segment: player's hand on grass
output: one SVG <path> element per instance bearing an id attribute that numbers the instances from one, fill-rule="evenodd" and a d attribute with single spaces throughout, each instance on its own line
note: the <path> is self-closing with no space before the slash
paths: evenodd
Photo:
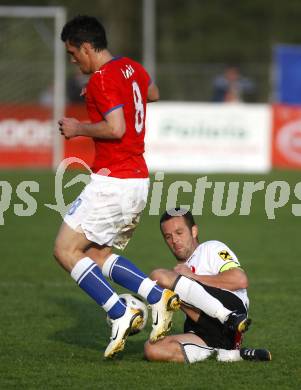
<path id="1" fill-rule="evenodd" d="M 179 264 L 174 267 L 174 271 L 181 275 L 188 277 L 190 277 L 190 278 L 194 276 L 194 274 L 188 266 L 184 264 Z"/>
<path id="2" fill-rule="evenodd" d="M 75 137 L 79 135 L 80 127 L 80 121 L 74 118 L 65 118 L 67 117 L 63 118 L 58 122 L 59 126 L 59 130 L 62 135 L 65 136 L 66 139 L 69 139 Z"/>

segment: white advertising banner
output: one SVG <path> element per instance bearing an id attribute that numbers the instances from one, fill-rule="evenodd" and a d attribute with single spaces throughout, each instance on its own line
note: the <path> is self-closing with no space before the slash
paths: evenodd
<path id="1" fill-rule="evenodd" d="M 151 171 L 180 172 L 268 172 L 271 167 L 271 110 L 268 105 L 260 104 L 226 104 L 162 102 L 148 105 L 146 143 L 146 160 Z"/>

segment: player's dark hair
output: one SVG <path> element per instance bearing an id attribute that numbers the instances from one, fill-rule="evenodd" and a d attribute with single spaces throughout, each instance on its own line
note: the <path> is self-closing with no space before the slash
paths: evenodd
<path id="1" fill-rule="evenodd" d="M 83 15 L 79 15 L 66 23 L 62 30 L 61 37 L 62 41 L 64 42 L 68 41 L 72 45 L 78 48 L 80 48 L 83 43 L 87 42 L 91 44 L 96 51 L 99 51 L 103 49 L 107 48 L 107 42 L 106 33 L 104 28 L 102 24 L 94 17 Z"/>
<path id="2" fill-rule="evenodd" d="M 194 218 L 190 211 L 183 208 L 175 208 L 164 212 L 161 217 L 160 220 L 160 228 L 161 228 L 162 223 L 176 217 L 182 216 L 184 219 L 186 223 L 186 224 L 189 228 L 190 229 L 194 226 L 196 225 Z"/>

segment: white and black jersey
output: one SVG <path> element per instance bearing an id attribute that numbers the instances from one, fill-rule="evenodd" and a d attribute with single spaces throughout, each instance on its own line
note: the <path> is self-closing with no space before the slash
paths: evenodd
<path id="1" fill-rule="evenodd" d="M 215 240 L 211 240 L 203 243 L 198 246 L 190 257 L 186 262 L 186 265 L 188 265 L 192 271 L 194 273 L 198 275 L 216 275 L 227 270 L 240 267 L 240 262 L 235 254 L 228 246 L 221 242 Z M 246 289 L 241 289 L 234 291 L 230 291 L 234 294 L 239 297 L 248 311 L 249 301 Z"/>

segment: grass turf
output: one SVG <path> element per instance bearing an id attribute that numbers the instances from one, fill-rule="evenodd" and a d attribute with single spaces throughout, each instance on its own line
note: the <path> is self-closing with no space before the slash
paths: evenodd
<path id="1" fill-rule="evenodd" d="M 228 244 L 238 256 L 250 279 L 249 295 L 251 303 L 250 315 L 254 323 L 245 338 L 245 346 L 270 348 L 273 356 L 272 362 L 264 363 L 238 362 L 230 364 L 217 362 L 213 359 L 192 365 L 168 363 L 150 363 L 143 360 L 143 345 L 148 336 L 150 326 L 140 334 L 129 339 L 123 354 L 113 361 L 103 361 L 102 355 L 109 338 L 109 330 L 104 320 L 105 316 L 96 306 L 52 260 L 52 245 L 62 217 L 45 207 L 44 203 L 54 203 L 54 174 L 42 171 L 1 171 L 0 180 L 6 180 L 12 185 L 13 193 L 10 207 L 4 214 L 5 225 L 0 227 L 1 260 L 0 265 L 1 278 L 0 285 L 1 306 L 0 329 L 0 389 L 133 389 L 251 389 L 301 389 L 301 347 L 300 289 L 301 279 L 300 244 L 301 218 L 292 214 L 292 203 L 300 203 L 293 192 L 295 184 L 301 180 L 300 172 L 277 171 L 267 175 L 210 175 L 207 181 L 265 181 L 266 185 L 275 181 L 287 181 L 292 191 L 287 206 L 275 210 L 276 218 L 268 221 L 265 210 L 265 190 L 254 194 L 250 216 L 239 216 L 240 197 L 233 215 L 218 218 L 212 211 L 211 203 L 213 191 L 208 188 L 205 198 L 203 214 L 196 218 L 200 226 L 200 240 L 218 239 Z M 147 207 L 140 224 L 125 253 L 146 272 L 157 267 L 172 267 L 174 262 L 160 236 L 157 215 L 150 216 Z M 37 202 L 37 212 L 31 217 L 17 217 L 14 212 L 14 204 L 23 202 L 16 196 L 16 187 L 22 180 L 33 180 L 39 182 L 39 192 L 32 194 Z M 198 175 L 166 175 L 160 213 L 165 209 L 167 193 L 171 183 L 177 180 L 188 181 L 194 189 Z M 193 193 L 179 193 L 178 204 L 193 204 Z M 79 193 L 81 185 L 76 185 L 65 191 L 68 203 Z M 174 320 L 173 332 L 181 332 L 183 320 L 181 313 L 177 313 Z M 73 172 L 67 175 L 68 180 L 78 173 Z"/>

